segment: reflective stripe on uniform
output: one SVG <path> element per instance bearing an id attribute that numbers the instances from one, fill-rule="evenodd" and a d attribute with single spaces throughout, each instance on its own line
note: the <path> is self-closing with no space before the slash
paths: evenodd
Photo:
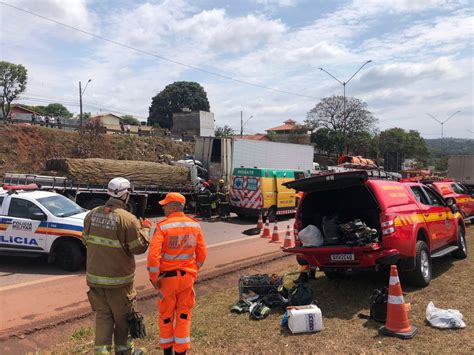
<path id="1" fill-rule="evenodd" d="M 165 253 L 162 257 L 166 260 L 186 260 L 190 259 L 194 257 L 194 254 L 182 254 L 174 255 Z"/>
<path id="2" fill-rule="evenodd" d="M 160 338 L 160 341 L 158 341 L 162 344 L 172 343 L 174 341 L 174 337 L 169 337 L 171 338 Z"/>
<path id="3" fill-rule="evenodd" d="M 112 347 L 111 345 L 96 345 L 94 348 L 94 354 L 110 354 Z"/>
<path id="4" fill-rule="evenodd" d="M 133 282 L 134 277 L 134 273 L 126 276 L 120 277 L 110 277 L 98 276 L 87 273 L 86 278 L 87 276 L 87 281 L 88 281 L 95 284 L 104 285 L 118 285 L 127 284 L 131 282 Z"/>
<path id="5" fill-rule="evenodd" d="M 88 235 L 87 238 L 87 242 L 93 244 L 109 247 L 114 248 L 121 248 L 121 245 L 119 241 L 92 235 Z"/>
<path id="6" fill-rule="evenodd" d="M 389 295 L 388 298 L 388 303 L 391 304 L 404 304 L 404 300 L 403 296 L 393 296 Z"/>
<path id="7" fill-rule="evenodd" d="M 203 262 L 197 262 L 197 265 L 200 269 L 203 265 Z"/>
<path id="8" fill-rule="evenodd" d="M 147 267 L 147 270 L 150 272 L 154 273 L 158 273 L 159 271 L 159 267 Z"/>
<path id="9" fill-rule="evenodd" d="M 138 246 L 142 246 L 143 244 L 141 240 L 139 239 L 137 239 L 129 243 L 128 244 L 129 249 L 132 249 Z"/>
<path id="10" fill-rule="evenodd" d="M 200 228 L 200 227 L 199 223 L 195 222 L 173 222 L 175 223 L 170 223 L 162 225 L 160 227 L 161 230 L 165 230 L 173 228 L 184 227 L 191 227 Z"/>
<path id="11" fill-rule="evenodd" d="M 178 344 L 182 344 L 189 343 L 190 341 L 190 337 L 181 338 L 175 337 L 175 342 Z"/>

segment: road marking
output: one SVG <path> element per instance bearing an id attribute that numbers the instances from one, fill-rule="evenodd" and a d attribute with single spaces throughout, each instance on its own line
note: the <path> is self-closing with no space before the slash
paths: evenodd
<path id="1" fill-rule="evenodd" d="M 0 292 L 2 292 L 23 287 L 32 286 L 38 284 L 68 278 L 85 276 L 82 274 L 77 274 L 73 275 L 65 275 L 55 276 L 47 278 L 30 281 L 16 284 L 2 287 L 0 287 Z M 242 239 L 232 240 L 224 242 L 209 245 L 206 249 L 210 249 L 216 247 L 235 243 L 245 241 L 252 240 L 260 238 L 260 236 L 254 236 L 250 237 L 246 237 Z M 148 257 L 144 257 L 136 260 L 136 264 L 140 264 L 146 261 Z"/>

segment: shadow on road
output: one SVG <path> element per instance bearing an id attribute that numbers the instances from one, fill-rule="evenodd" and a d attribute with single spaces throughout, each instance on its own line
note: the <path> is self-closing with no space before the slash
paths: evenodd
<path id="1" fill-rule="evenodd" d="M 75 272 L 70 272 L 60 269 L 58 265 L 53 263 L 53 264 L 48 263 L 47 256 L 31 257 L 9 256 L 2 256 L 0 260 L 0 280 L 5 277 L 15 275 L 22 274 L 45 275 L 66 275 L 83 274 L 85 271 L 85 267 Z"/>

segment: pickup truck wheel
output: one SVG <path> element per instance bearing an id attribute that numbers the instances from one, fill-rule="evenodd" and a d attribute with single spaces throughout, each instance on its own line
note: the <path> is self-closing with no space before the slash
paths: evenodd
<path id="1" fill-rule="evenodd" d="M 416 245 L 415 270 L 407 273 L 407 278 L 410 283 L 414 286 L 420 287 L 424 287 L 428 286 L 431 280 L 432 274 L 432 267 L 430 253 L 427 244 L 423 241 L 418 241 Z"/>
<path id="2" fill-rule="evenodd" d="M 77 243 L 70 240 L 66 240 L 59 245 L 55 253 L 57 262 L 62 269 L 68 271 L 75 271 L 81 268 L 83 264 L 84 260 L 84 256 L 80 247 Z"/>
<path id="3" fill-rule="evenodd" d="M 458 226 L 458 240 L 457 244 L 459 249 L 453 252 L 452 251 L 452 256 L 457 259 L 462 259 L 466 258 L 468 253 L 467 248 L 465 236 L 463 230 L 461 226 Z"/>

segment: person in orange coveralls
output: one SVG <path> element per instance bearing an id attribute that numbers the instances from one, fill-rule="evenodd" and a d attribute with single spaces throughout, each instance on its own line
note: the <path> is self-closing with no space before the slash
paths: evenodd
<path id="1" fill-rule="evenodd" d="M 173 353 L 173 347 L 176 354 L 185 354 L 190 347 L 190 337 L 191 315 L 195 303 L 194 284 L 199 270 L 206 259 L 207 251 L 204 238 L 199 223 L 195 220 L 184 215 L 183 211 L 186 200 L 184 196 L 178 193 L 168 193 L 165 198 L 158 203 L 162 205 L 166 219 L 158 223 L 149 248 L 148 261 L 149 280 L 158 291 L 158 303 L 160 338 L 160 345 L 163 349 L 165 355 Z"/>

